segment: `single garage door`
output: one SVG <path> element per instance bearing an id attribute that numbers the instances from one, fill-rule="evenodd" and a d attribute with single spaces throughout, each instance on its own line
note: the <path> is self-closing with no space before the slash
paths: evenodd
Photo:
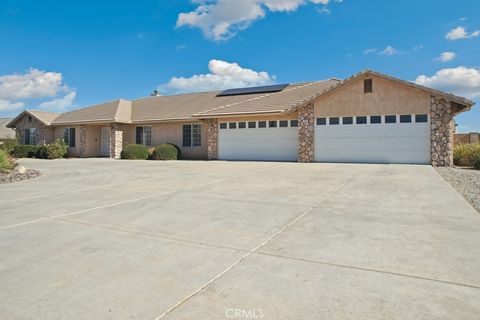
<path id="1" fill-rule="evenodd" d="M 223 122 L 219 124 L 218 152 L 220 160 L 254 160 L 277 161 L 296 161 L 298 157 L 298 120 L 273 120 L 271 121 L 228 122 Z"/>
<path id="2" fill-rule="evenodd" d="M 315 160 L 319 162 L 347 162 L 370 163 L 391 163 L 430 164 L 430 139 L 429 116 L 424 114 L 416 115 L 376 115 L 366 116 L 317 118 L 315 129 Z"/>

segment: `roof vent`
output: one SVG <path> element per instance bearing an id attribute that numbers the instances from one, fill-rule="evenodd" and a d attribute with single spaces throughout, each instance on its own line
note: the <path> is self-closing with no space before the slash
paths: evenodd
<path id="1" fill-rule="evenodd" d="M 162 96 L 161 95 L 158 90 L 154 90 L 152 94 L 150 96 L 154 97 L 158 96 Z"/>

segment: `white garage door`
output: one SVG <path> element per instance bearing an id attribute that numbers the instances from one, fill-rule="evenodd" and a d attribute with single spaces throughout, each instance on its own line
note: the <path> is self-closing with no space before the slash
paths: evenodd
<path id="1" fill-rule="evenodd" d="M 376 116 L 341 117 L 317 118 L 315 129 L 315 161 L 322 162 L 348 162 L 371 163 L 397 163 L 430 164 L 430 140 L 429 117 L 424 114 L 419 115 L 398 115 Z"/>
<path id="2" fill-rule="evenodd" d="M 219 124 L 219 143 L 218 150 L 220 160 L 249 160 L 296 161 L 298 152 L 298 122 L 295 120 L 282 120 L 280 121 L 261 121 L 239 122 L 224 122 Z"/>

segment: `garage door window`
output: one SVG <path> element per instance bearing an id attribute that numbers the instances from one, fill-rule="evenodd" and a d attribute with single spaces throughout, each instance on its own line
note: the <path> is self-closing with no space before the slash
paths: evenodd
<path id="1" fill-rule="evenodd" d="M 396 115 L 388 115 L 386 116 L 385 117 L 385 123 L 396 123 Z"/>
<path id="2" fill-rule="evenodd" d="M 279 122 L 279 127 L 288 127 L 288 120 L 282 120 L 280 121 Z"/>
<path id="3" fill-rule="evenodd" d="M 411 115 L 400 115 L 400 123 L 411 123 L 412 119 Z"/>
<path id="4" fill-rule="evenodd" d="M 418 114 L 420 115 L 415 115 L 415 122 L 418 123 L 426 123 L 428 120 L 428 116 L 425 114 Z"/>
<path id="5" fill-rule="evenodd" d="M 272 128 L 277 127 L 277 121 L 269 121 L 269 128 Z"/>
<path id="6" fill-rule="evenodd" d="M 237 126 L 236 122 L 232 122 L 230 123 L 229 124 L 229 129 L 236 129 L 237 127 Z"/>
<path id="7" fill-rule="evenodd" d="M 326 125 L 326 118 L 317 118 L 317 125 Z"/>
<path id="8" fill-rule="evenodd" d="M 348 125 L 353 124 L 353 117 L 344 117 L 342 118 L 342 122 L 344 125 Z"/>
<path id="9" fill-rule="evenodd" d="M 238 125 L 239 129 L 245 129 L 246 127 L 246 122 L 239 122 Z"/>
<path id="10" fill-rule="evenodd" d="M 290 120 L 290 127 L 298 127 L 298 120 Z"/>
<path id="11" fill-rule="evenodd" d="M 220 129 L 227 129 L 227 123 L 220 123 Z"/>
<path id="12" fill-rule="evenodd" d="M 367 122 L 367 117 L 365 116 L 359 116 L 357 117 L 356 118 L 356 124 L 366 124 Z"/>
<path id="13" fill-rule="evenodd" d="M 258 123 L 258 127 L 261 128 L 266 128 L 266 121 L 259 121 Z"/>
<path id="14" fill-rule="evenodd" d="M 201 145 L 201 124 L 186 124 L 188 125 L 183 125 L 183 147 L 200 147 Z"/>
<path id="15" fill-rule="evenodd" d="M 370 116 L 370 124 L 381 124 L 382 121 L 380 120 L 382 119 L 381 116 Z"/>
<path id="16" fill-rule="evenodd" d="M 329 124 L 332 125 L 338 125 L 339 123 L 339 118 L 337 117 L 333 117 L 329 118 Z"/>

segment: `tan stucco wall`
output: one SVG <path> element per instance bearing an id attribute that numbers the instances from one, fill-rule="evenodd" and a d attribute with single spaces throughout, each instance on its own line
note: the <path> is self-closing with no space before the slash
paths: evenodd
<path id="1" fill-rule="evenodd" d="M 409 87 L 393 81 L 374 76 L 363 76 L 320 97 L 315 102 L 315 117 L 344 116 L 369 115 L 422 114 L 430 114 L 430 94 L 414 88 Z M 373 80 L 373 93 L 364 93 L 364 88 L 363 86 L 365 77 Z"/>
<path id="2" fill-rule="evenodd" d="M 173 143 L 181 149 L 182 159 L 189 159 L 193 160 L 202 159 L 207 159 L 207 126 L 205 123 L 192 121 L 193 122 L 177 122 L 167 123 L 141 124 L 143 125 L 152 127 L 152 147 L 165 143 Z M 201 139 L 201 147 L 187 148 L 182 147 L 182 128 L 183 124 L 192 124 L 197 123 L 202 124 Z M 137 126 L 141 126 L 140 124 L 136 125 L 124 125 L 124 145 L 130 144 L 134 144 L 136 139 L 135 134 Z"/>
<path id="3" fill-rule="evenodd" d="M 87 124 L 86 139 L 86 150 L 85 157 L 100 157 L 101 155 L 101 130 L 102 126 L 88 126 Z"/>
<path id="4" fill-rule="evenodd" d="M 64 138 L 63 133 L 63 129 L 66 128 L 75 128 L 75 147 L 73 148 L 68 148 L 68 151 L 67 156 L 72 157 L 77 157 L 79 156 L 80 148 L 80 126 L 74 126 L 58 126 L 54 127 L 54 139 L 58 139 L 62 140 Z"/>
<path id="5" fill-rule="evenodd" d="M 256 115 L 242 116 L 230 117 L 218 118 L 218 123 L 225 122 L 232 122 L 253 121 L 257 121 L 282 120 L 286 120 L 297 119 L 297 112 L 295 111 L 296 112 L 280 115 Z"/>

